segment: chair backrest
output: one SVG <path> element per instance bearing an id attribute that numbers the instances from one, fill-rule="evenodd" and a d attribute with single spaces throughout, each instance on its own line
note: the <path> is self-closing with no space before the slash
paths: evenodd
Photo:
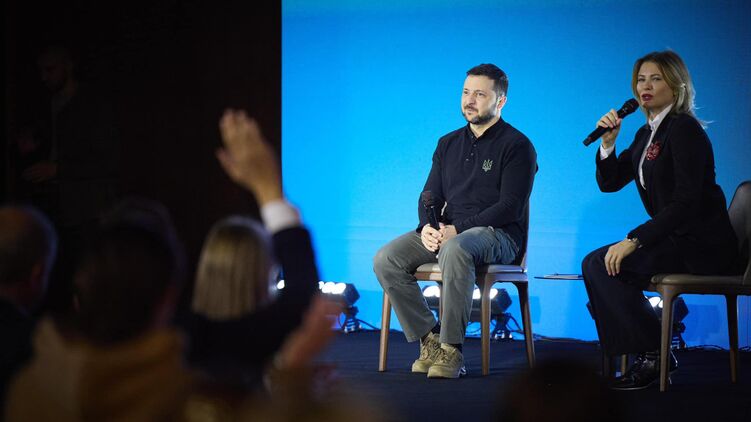
<path id="1" fill-rule="evenodd" d="M 525 232 L 525 236 L 521 247 L 512 265 L 518 265 L 526 269 L 526 255 L 529 233 L 529 199 L 525 206 L 525 216 L 524 220 Z"/>
<path id="2" fill-rule="evenodd" d="M 747 285 L 751 285 L 751 249 L 749 244 L 751 240 L 751 181 L 744 181 L 738 187 L 735 192 L 728 210 L 730 220 L 737 237 L 740 256 L 743 265 L 746 267 L 743 284 Z"/>
<path id="3" fill-rule="evenodd" d="M 517 256 L 512 264 L 520 266 L 526 270 L 527 244 L 528 244 L 529 230 L 530 203 L 531 191 L 530 192 L 530 197 L 528 197 L 526 202 L 524 211 L 525 215 L 523 223 L 525 232 L 523 243 Z M 535 173 L 535 177 L 539 169 L 539 164 L 536 164 Z M 533 183 L 534 185 L 534 178 Z"/>

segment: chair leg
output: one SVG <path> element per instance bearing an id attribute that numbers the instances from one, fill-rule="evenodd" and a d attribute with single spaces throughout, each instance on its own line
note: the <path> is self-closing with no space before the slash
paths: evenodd
<path id="1" fill-rule="evenodd" d="M 737 310 L 737 295 L 725 295 L 726 300 L 728 323 L 730 358 L 731 382 L 735 383 L 737 379 L 737 369 L 738 347 L 738 333 Z"/>
<path id="2" fill-rule="evenodd" d="M 523 327 L 525 338 L 528 363 L 531 369 L 535 366 L 535 355 L 533 334 L 528 295 L 528 283 L 514 283 L 518 291 L 522 318 Z"/>
<path id="3" fill-rule="evenodd" d="M 489 344 L 490 312 L 490 288 L 491 283 L 487 283 L 486 285 L 481 286 L 482 290 L 481 301 L 481 347 L 482 369 L 482 375 L 488 375 L 489 371 Z"/>
<path id="4" fill-rule="evenodd" d="M 387 361 L 388 345 L 390 326 L 391 311 L 390 298 L 384 290 L 382 308 L 382 322 L 380 338 L 379 361 L 379 371 L 383 372 L 387 370 Z"/>
<path id="5" fill-rule="evenodd" d="M 673 318 L 673 306 L 674 292 L 670 289 L 665 289 L 662 293 L 663 306 L 662 315 L 661 345 L 660 352 L 660 391 L 663 392 L 667 390 L 669 375 L 669 362 L 668 357 L 671 345 Z"/>

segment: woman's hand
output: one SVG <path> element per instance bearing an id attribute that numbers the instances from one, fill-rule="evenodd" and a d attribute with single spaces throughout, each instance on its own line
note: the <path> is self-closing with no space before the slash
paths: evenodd
<path id="1" fill-rule="evenodd" d="M 637 249 L 637 244 L 627 239 L 625 239 L 609 247 L 604 259 L 605 268 L 609 276 L 614 276 L 620 273 L 621 263 L 625 257 L 627 257 Z"/>
<path id="2" fill-rule="evenodd" d="M 613 146 L 620 130 L 621 123 L 622 119 L 617 116 L 617 112 L 613 108 L 597 122 L 597 127 L 604 127 L 612 129 L 601 136 L 601 146 L 606 149 L 607 149 Z"/>
<path id="3" fill-rule="evenodd" d="M 229 177 L 237 183 L 251 191 L 255 196 L 260 206 L 283 197 L 279 166 L 274 152 L 262 134 L 255 120 L 249 118 L 244 111 L 227 109 L 220 120 L 219 127 L 224 147 L 218 149 L 216 153 L 218 160 Z"/>

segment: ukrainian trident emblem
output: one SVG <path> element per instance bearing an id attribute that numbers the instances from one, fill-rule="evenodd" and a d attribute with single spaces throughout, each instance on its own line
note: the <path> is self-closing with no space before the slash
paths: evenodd
<path id="1" fill-rule="evenodd" d="M 488 159 L 487 159 L 483 161 L 482 169 L 486 172 L 487 172 L 491 170 L 493 163 L 493 161 Z"/>

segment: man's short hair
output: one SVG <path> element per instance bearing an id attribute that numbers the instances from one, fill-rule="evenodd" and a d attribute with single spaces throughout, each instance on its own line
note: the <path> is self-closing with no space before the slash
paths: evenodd
<path id="1" fill-rule="evenodd" d="M 102 344 L 109 344 L 127 340 L 142 334 L 151 328 L 170 288 L 179 289 L 179 278 L 182 273 L 179 247 L 176 243 L 171 221 L 167 221 L 168 227 L 163 227 L 161 222 L 139 220 L 145 217 L 135 218 L 133 214 L 126 213 L 103 224 L 87 245 L 75 277 L 76 290 L 79 306 L 78 325 L 83 334 L 90 340 Z"/>
<path id="2" fill-rule="evenodd" d="M 33 267 L 41 262 L 51 268 L 56 254 L 57 244 L 57 234 L 50 221 L 46 216 L 31 206 L 2 206 L 0 210 L 0 284 L 8 284 L 25 281 L 31 274 Z"/>
<path id="3" fill-rule="evenodd" d="M 505 72 L 493 64 L 480 64 L 470 69 L 466 72 L 467 76 L 471 75 L 476 76 L 486 76 L 494 82 L 494 90 L 497 96 L 499 97 L 507 95 L 508 89 L 508 78 Z"/>

